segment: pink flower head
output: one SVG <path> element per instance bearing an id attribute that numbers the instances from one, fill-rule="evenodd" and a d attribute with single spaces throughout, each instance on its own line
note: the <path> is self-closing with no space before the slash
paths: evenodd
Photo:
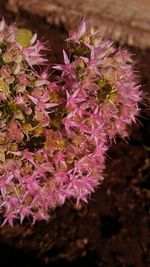
<path id="1" fill-rule="evenodd" d="M 67 51 L 63 50 L 64 64 L 54 66 L 55 69 L 60 71 L 55 82 L 50 82 L 48 70 L 43 70 L 39 73 L 34 68 L 34 64 L 40 67 L 48 61 L 43 57 L 44 45 L 37 38 L 36 34 L 32 35 L 30 31 L 22 29 L 18 30 L 15 25 L 7 26 L 3 19 L 0 23 L 1 62 L 0 71 L 0 103 L 1 107 L 0 114 L 0 211 L 4 218 L 3 225 L 8 222 L 12 227 L 15 221 L 22 223 L 25 218 L 32 219 L 32 223 L 41 220 L 48 220 L 50 216 L 50 211 L 71 198 L 75 199 L 77 204 L 82 201 L 86 202 L 92 193 L 103 180 L 103 172 L 105 168 L 105 159 L 110 141 L 118 135 L 124 138 L 128 135 L 128 125 L 135 121 L 139 113 L 139 103 L 142 98 L 137 76 L 133 68 L 132 56 L 125 50 L 117 50 L 111 42 L 102 38 L 87 22 L 83 21 L 77 32 L 71 32 L 67 41 Z"/>
<path id="2" fill-rule="evenodd" d="M 127 136 L 128 125 L 135 121 L 136 116 L 139 114 L 139 108 L 138 104 L 141 100 L 141 95 L 140 86 L 138 83 L 138 78 L 133 69 L 133 63 L 132 56 L 128 51 L 115 49 L 113 43 L 110 41 L 102 39 L 84 20 L 80 26 L 78 31 L 70 34 L 69 40 L 67 38 L 69 49 L 69 56 L 72 60 L 70 61 L 65 51 L 64 56 L 65 65 L 55 66 L 62 72 L 61 77 L 65 89 L 68 101 L 66 106 L 73 107 L 73 102 L 70 102 L 80 89 L 80 94 L 84 103 L 75 105 L 75 98 L 74 101 L 74 106 L 73 110 L 69 109 L 72 115 L 76 107 L 77 110 L 84 107 L 85 111 L 87 108 L 93 110 L 98 108 L 100 115 L 102 124 L 104 125 L 104 129 L 109 139 L 114 139 L 118 135 L 123 137 Z M 72 121 L 74 121 L 72 116 Z"/>

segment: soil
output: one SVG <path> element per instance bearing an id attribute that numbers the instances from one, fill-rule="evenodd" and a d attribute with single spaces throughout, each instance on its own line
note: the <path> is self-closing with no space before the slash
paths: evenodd
<path id="1" fill-rule="evenodd" d="M 0 229 L 0 263 L 2 267 L 21 267 L 68 266 L 77 267 L 81 266 L 118 267 L 146 267 L 150 266 L 150 156 L 150 126 L 149 122 L 150 114 L 150 110 L 148 106 L 150 97 L 149 93 L 150 83 L 150 50 L 143 50 L 133 47 L 128 47 L 135 55 L 137 62 L 137 68 L 140 72 L 141 80 L 147 100 L 146 105 L 142 104 L 142 109 L 141 116 L 138 123 L 131 128 L 131 137 L 128 144 L 119 139 L 117 144 L 113 144 L 108 154 L 107 164 L 105 172 L 105 180 L 101 187 L 93 194 L 88 204 L 76 209 L 72 203 L 66 203 L 63 207 L 57 208 L 53 215 L 52 220 L 48 223 L 42 222 L 38 223 L 31 227 L 29 222 L 25 222 L 22 226 L 17 225 L 13 228 L 7 225 Z M 60 25 L 56 27 L 47 23 L 45 19 L 37 16 L 30 15 L 24 11 L 14 14 L 5 9 L 5 1 L 0 1 L 0 14 L 9 22 L 15 21 L 19 27 L 26 27 L 37 33 L 39 37 L 49 41 L 51 50 L 48 52 L 49 60 L 53 63 L 58 63 L 62 61 L 62 50 L 66 33 L 64 27 Z"/>

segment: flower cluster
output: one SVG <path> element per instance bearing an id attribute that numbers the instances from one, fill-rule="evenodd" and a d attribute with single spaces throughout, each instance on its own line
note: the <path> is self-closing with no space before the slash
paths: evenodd
<path id="1" fill-rule="evenodd" d="M 13 226 L 14 220 L 20 220 L 21 224 L 26 217 L 32 218 L 33 223 L 38 220 L 49 220 L 49 211 L 64 203 L 68 199 L 76 199 L 77 203 L 86 200 L 103 179 L 103 172 L 105 165 L 105 156 L 110 140 L 115 139 L 116 135 L 127 137 L 127 128 L 139 113 L 138 103 L 141 99 L 141 93 L 137 84 L 137 77 L 133 70 L 131 55 L 126 51 L 116 50 L 111 42 L 104 40 L 90 27 L 83 21 L 77 32 L 71 32 L 67 42 L 68 54 L 63 50 L 65 64 L 53 66 L 61 72 L 55 83 L 48 80 L 48 72 L 39 73 L 36 67 L 47 64 L 43 54 L 45 47 L 31 32 L 25 29 L 17 29 L 14 25 L 6 26 L 4 19 L 0 23 L 0 211 L 4 216 L 3 226 L 6 222 Z"/>
<path id="2" fill-rule="evenodd" d="M 133 62 L 132 57 L 128 51 L 117 49 L 113 46 L 113 43 L 98 36 L 99 32 L 94 32 L 93 28 L 87 25 L 87 23 L 83 20 L 78 32 L 71 32 L 67 41 L 69 53 L 68 56 L 64 50 L 64 55 L 65 65 L 61 65 L 54 67 L 62 72 L 61 78 L 68 97 L 67 105 L 69 109 L 73 111 L 73 115 L 79 113 L 79 107 L 78 102 L 83 104 L 79 106 L 83 113 L 88 111 L 87 117 L 91 118 L 95 111 L 97 115 L 97 120 L 95 117 L 94 122 L 100 122 L 109 140 L 115 139 L 117 134 L 123 138 L 129 135 L 127 126 L 134 122 L 137 115 L 139 115 L 139 109 L 138 104 L 141 99 L 141 91 L 139 90 L 140 86 L 138 83 L 138 78 L 133 69 Z M 65 120 L 67 124 L 69 120 L 74 120 L 68 116 Z"/>

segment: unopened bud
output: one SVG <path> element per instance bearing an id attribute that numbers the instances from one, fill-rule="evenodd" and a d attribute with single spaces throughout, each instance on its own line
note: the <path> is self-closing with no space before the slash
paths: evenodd
<path id="1" fill-rule="evenodd" d="M 20 64 L 17 64 L 14 69 L 13 72 L 14 75 L 16 75 L 20 72 L 21 66 L 20 68 Z"/>
<path id="2" fill-rule="evenodd" d="M 37 38 L 37 33 L 35 33 L 30 40 L 30 44 L 33 45 L 35 42 Z"/>
<path id="3" fill-rule="evenodd" d="M 46 80 L 37 80 L 34 85 L 38 87 L 41 86 L 45 85 L 47 83 Z"/>

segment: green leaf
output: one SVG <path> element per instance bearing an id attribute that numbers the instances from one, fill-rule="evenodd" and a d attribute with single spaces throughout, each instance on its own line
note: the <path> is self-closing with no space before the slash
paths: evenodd
<path id="1" fill-rule="evenodd" d="M 17 42 L 23 47 L 24 47 L 24 48 L 29 46 L 31 37 L 32 37 L 32 32 L 29 30 L 22 28 L 21 28 L 17 30 L 16 39 Z"/>

